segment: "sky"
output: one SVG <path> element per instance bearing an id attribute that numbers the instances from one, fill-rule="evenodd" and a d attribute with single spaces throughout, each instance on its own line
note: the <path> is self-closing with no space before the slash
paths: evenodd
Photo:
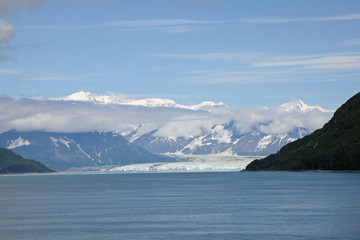
<path id="1" fill-rule="evenodd" d="M 299 1 L 237 0 L 122 0 L 0 0 L 0 96 L 15 98 L 48 98 L 63 97 L 82 90 L 104 95 L 109 92 L 125 94 L 134 98 L 168 98 L 185 105 L 196 104 L 205 101 L 223 102 L 230 107 L 263 106 L 275 106 L 298 98 L 310 105 L 317 105 L 327 109 L 335 109 L 360 90 L 360 0 L 303 0 Z"/>

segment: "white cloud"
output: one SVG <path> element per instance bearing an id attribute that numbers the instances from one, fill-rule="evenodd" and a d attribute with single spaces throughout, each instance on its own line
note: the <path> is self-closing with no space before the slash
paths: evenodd
<path id="1" fill-rule="evenodd" d="M 294 58 L 286 60 L 280 61 L 270 61 L 253 63 L 253 66 L 258 67 L 284 67 L 301 66 L 313 69 L 349 69 L 351 68 L 358 69 L 360 65 L 360 56 L 357 52 L 353 54 L 345 54 L 343 55 L 335 54 L 331 56 L 329 54 L 321 56 L 303 56 L 297 57 L 294 61 Z"/>
<path id="2" fill-rule="evenodd" d="M 269 134 L 282 134 L 288 132 L 292 130 L 296 127 L 302 127 L 307 129 L 311 131 L 322 127 L 324 123 L 328 121 L 332 115 L 332 112 L 324 112 L 317 110 L 313 110 L 305 112 L 279 111 L 279 107 L 268 108 L 264 107 L 249 107 L 247 108 L 238 108 L 234 109 L 234 117 L 237 127 L 240 132 L 245 133 L 254 126 L 258 125 L 263 132 Z"/>
<path id="3" fill-rule="evenodd" d="M 207 106 L 206 110 L 193 110 L 184 108 L 166 107 L 150 107 L 115 104 L 96 104 L 89 102 L 84 102 L 57 100 L 45 100 L 0 98 L 0 132 L 14 129 L 22 131 L 29 130 L 42 130 L 58 132 L 112 131 L 128 132 L 132 129 L 140 127 L 140 131 L 144 133 L 158 129 L 157 135 L 169 137 L 185 136 L 186 137 L 199 135 L 202 131 L 211 129 L 212 125 L 225 124 L 233 121 L 240 133 L 244 133 L 255 127 L 260 127 L 263 132 L 271 134 L 289 132 L 295 127 L 302 127 L 312 130 L 319 128 L 332 116 L 332 112 L 323 112 L 319 110 L 313 110 L 305 112 L 293 112 L 279 111 L 279 108 L 252 107 L 244 108 L 237 107 L 233 108 L 221 105 Z"/>
<path id="4" fill-rule="evenodd" d="M 256 23 L 273 23 L 273 24 L 278 23 L 282 23 L 303 22 L 316 22 L 337 21 L 358 20 L 360 20 L 360 14 L 350 14 L 346 15 L 342 15 L 325 17 L 316 17 L 290 18 L 261 18 L 247 19 L 243 19 L 237 20 L 241 22 Z"/>
<path id="5" fill-rule="evenodd" d="M 14 31 L 15 27 L 11 24 L 7 22 L 0 19 L 0 44 L 5 42 L 9 42 L 12 37 L 13 37 L 14 33 Z"/>
<path id="6" fill-rule="evenodd" d="M 204 131 L 210 130 L 212 126 L 219 124 L 224 124 L 228 123 L 231 119 L 227 116 L 217 115 L 213 115 L 211 114 L 198 112 L 196 115 L 183 116 L 179 116 L 173 119 L 170 119 L 161 126 L 158 130 L 155 135 L 157 136 L 161 136 L 175 138 L 179 136 L 186 137 L 192 137 L 200 135 Z"/>
<path id="7" fill-rule="evenodd" d="M 218 24 L 221 22 L 211 21 L 192 20 L 186 19 L 149 19 L 147 20 L 126 20 L 107 22 L 98 23 L 90 25 L 72 26 L 65 26 L 57 25 L 59 26 L 49 25 L 37 25 L 23 26 L 23 28 L 42 29 L 68 30 L 82 30 L 100 28 L 118 28 L 123 31 L 151 31 L 151 30 L 167 32 L 172 33 L 180 33 L 192 31 L 200 29 L 202 25 L 207 25 Z"/>

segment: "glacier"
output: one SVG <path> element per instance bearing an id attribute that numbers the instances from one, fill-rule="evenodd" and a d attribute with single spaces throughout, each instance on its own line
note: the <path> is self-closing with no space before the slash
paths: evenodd
<path id="1" fill-rule="evenodd" d="M 235 172 L 243 170 L 250 162 L 260 157 L 258 156 L 249 156 L 227 155 L 217 154 L 201 155 L 179 154 L 166 154 L 169 156 L 175 157 L 179 159 L 179 162 L 167 162 L 169 163 L 162 162 L 154 163 L 134 164 L 122 166 L 118 166 L 109 168 L 103 168 L 101 171 L 103 172 L 118 173 L 130 173 L 153 172 L 167 173 L 174 172 Z"/>

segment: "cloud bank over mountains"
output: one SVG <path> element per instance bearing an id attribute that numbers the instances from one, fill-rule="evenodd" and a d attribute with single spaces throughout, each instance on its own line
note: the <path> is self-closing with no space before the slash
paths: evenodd
<path id="1" fill-rule="evenodd" d="M 77 132 L 100 131 L 114 131 L 124 134 L 136 130 L 138 134 L 157 130 L 156 135 L 169 138 L 197 136 L 217 125 L 224 125 L 232 122 L 239 133 L 245 133 L 256 127 L 266 134 L 280 134 L 288 132 L 297 127 L 305 128 L 311 131 L 322 127 L 333 115 L 333 111 L 326 110 L 316 106 L 309 106 L 298 100 L 275 107 L 230 107 L 222 103 L 204 102 L 200 104 L 187 106 L 178 104 L 170 99 L 149 98 L 145 99 L 135 99 L 124 94 L 110 93 L 106 95 L 100 95 L 87 92 L 81 92 L 59 99 L 17 99 L 4 97 L 0 98 L 0 133 L 13 129 L 20 131 L 42 130 L 52 132 Z"/>

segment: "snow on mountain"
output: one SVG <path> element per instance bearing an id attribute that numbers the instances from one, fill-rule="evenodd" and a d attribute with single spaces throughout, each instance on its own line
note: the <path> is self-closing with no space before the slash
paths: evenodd
<path id="1" fill-rule="evenodd" d="M 75 93 L 65 97 L 56 99 L 57 100 L 71 101 L 90 102 L 101 104 L 121 104 L 124 102 L 129 101 L 129 100 L 125 95 L 119 94 L 100 95 L 88 92 L 82 91 Z"/>
<path id="2" fill-rule="evenodd" d="M 194 110 L 198 110 L 210 108 L 217 107 L 227 107 L 227 105 L 222 102 L 217 103 L 210 101 L 205 101 L 201 103 L 196 105 L 192 105 L 187 108 Z"/>
<path id="3" fill-rule="evenodd" d="M 23 146 L 28 146 L 30 145 L 30 141 L 22 138 L 20 135 L 18 138 L 8 141 L 8 145 L 5 147 L 8 149 L 12 149 L 17 148 Z"/>
<path id="4" fill-rule="evenodd" d="M 306 104 L 302 101 L 300 100 L 296 100 L 296 101 L 285 103 L 279 106 L 278 111 L 281 112 L 298 112 L 305 113 L 311 111 L 317 110 L 321 112 L 333 112 L 329 110 L 326 110 L 318 106 L 310 106 Z"/>
<path id="5" fill-rule="evenodd" d="M 233 122 L 228 124 L 222 124 L 214 125 L 211 129 L 207 130 L 204 129 L 200 135 L 184 137 L 173 137 L 169 138 L 158 135 L 156 129 L 140 136 L 136 133 L 136 129 L 131 135 L 122 135 L 127 139 L 133 140 L 133 143 L 144 148 L 153 153 L 167 154 L 171 153 L 186 154 L 212 154 L 235 155 L 266 155 L 277 152 L 281 147 L 289 143 L 310 133 L 310 131 L 304 128 L 296 128 L 286 133 L 278 134 L 269 134 L 261 131 L 261 124 L 257 127 L 254 126 L 251 131 L 244 133 L 239 132 Z M 134 139 L 135 135 L 139 138 Z"/>
<path id="6" fill-rule="evenodd" d="M 139 147 L 126 141 L 122 136 L 113 132 L 99 133 L 101 132 L 64 133 L 48 132 L 42 131 L 20 132 L 13 130 L 0 134 L 0 147 L 5 147 L 29 159 L 35 159 L 43 164 L 52 168 L 58 171 L 66 170 L 70 168 L 79 167 L 91 167 L 109 165 L 113 165 L 117 166 L 141 163 L 163 162 L 174 161 L 176 160 L 165 156 L 154 155 Z"/>
<path id="7" fill-rule="evenodd" d="M 273 137 L 270 133 L 270 135 L 267 135 L 260 139 L 256 148 L 255 151 L 260 151 L 266 149 L 267 146 L 273 142 Z"/>
<path id="8" fill-rule="evenodd" d="M 60 137 L 61 138 L 55 139 L 54 137 L 50 137 L 50 139 L 54 144 L 57 147 L 59 147 L 58 143 L 62 143 L 64 145 L 69 149 L 70 149 L 70 147 L 69 143 L 73 142 L 70 140 L 66 140 Z"/>
<path id="9" fill-rule="evenodd" d="M 226 107 L 225 103 L 219 102 L 220 103 L 215 103 L 211 101 L 205 101 L 199 104 L 195 105 L 188 106 L 179 104 L 174 101 L 170 99 L 151 98 L 139 99 L 133 99 L 129 97 L 122 94 L 117 94 L 111 93 L 108 95 L 100 95 L 91 93 L 89 92 L 81 91 L 62 98 L 59 98 L 56 100 L 73 101 L 90 102 L 100 104 L 113 104 L 133 106 L 140 106 L 154 108 L 161 107 L 176 108 L 180 108 L 194 110 L 198 110 L 210 108 L 215 107 Z"/>

